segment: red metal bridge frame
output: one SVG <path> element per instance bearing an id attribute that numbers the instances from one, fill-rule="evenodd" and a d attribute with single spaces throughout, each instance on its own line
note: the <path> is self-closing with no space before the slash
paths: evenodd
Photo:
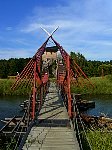
<path id="1" fill-rule="evenodd" d="M 68 53 L 64 50 L 62 46 L 60 46 L 60 44 L 56 42 L 52 36 L 51 37 L 51 38 L 59 49 L 64 61 L 66 68 L 67 72 L 66 73 L 65 80 L 64 78 L 63 85 L 66 80 L 67 84 L 67 91 L 68 105 L 68 114 L 71 119 L 72 115 L 72 112 L 73 114 L 72 109 L 72 99 L 71 95 L 70 86 L 71 80 L 70 82 L 71 76 L 73 77 L 75 76 L 74 69 L 76 73 L 80 74 L 81 77 L 81 73 L 88 81 L 90 86 L 91 84 L 93 88 L 94 86 L 90 81 L 86 75 L 78 65 L 75 61 L 76 60 L 71 59 L 71 58 Z M 66 92 L 66 89 L 65 90 Z"/>
<path id="2" fill-rule="evenodd" d="M 28 79 L 29 83 L 27 84 L 32 84 L 32 109 L 31 116 L 33 120 L 35 118 L 35 114 L 36 100 L 37 88 L 36 84 L 38 83 L 38 84 L 40 88 L 40 105 L 42 104 L 41 87 L 45 85 L 47 83 L 48 79 L 48 74 L 44 74 L 43 78 L 42 76 L 41 78 L 40 69 L 40 65 L 42 56 L 45 51 L 45 48 L 49 39 L 51 38 L 55 44 L 58 48 L 63 58 L 65 66 L 66 66 L 66 76 L 64 78 L 63 82 L 64 87 L 67 94 L 68 104 L 68 114 L 71 119 L 72 115 L 72 101 L 70 89 L 70 76 L 74 77 L 74 69 L 80 77 L 82 73 L 82 75 L 89 81 L 89 80 L 82 70 L 81 69 L 77 64 L 76 62 L 71 59 L 69 55 L 63 48 L 60 44 L 56 42 L 52 36 L 49 36 L 47 40 L 44 43 L 38 50 L 37 52 L 29 62 L 23 70 L 19 76 L 14 84 L 13 83 L 12 89 L 14 89 L 20 86 L 24 81 L 24 79 Z M 75 63 L 75 68 L 74 66 Z M 66 85 L 64 85 L 65 84 L 66 82 Z M 90 83 L 91 85 L 91 82 Z"/>
<path id="3" fill-rule="evenodd" d="M 51 38 L 54 42 L 60 51 L 61 54 L 64 60 L 64 62 L 66 66 L 67 74 L 66 78 L 67 84 L 68 85 L 67 90 L 68 104 L 68 114 L 71 119 L 72 113 L 72 109 L 71 111 L 72 107 L 72 102 L 70 101 L 72 101 L 70 89 L 70 57 L 67 52 L 62 48 L 64 47 L 59 46 L 61 45 L 57 43 L 51 35 Z"/>
<path id="4" fill-rule="evenodd" d="M 42 56 L 45 50 L 46 45 L 50 37 L 45 41 L 45 42 L 38 50 L 37 52 L 33 57 L 28 63 L 19 76 L 18 76 L 16 81 L 11 88 L 14 90 L 14 89 L 19 88 L 24 81 L 26 79 L 28 79 L 28 85 L 31 84 L 33 88 L 32 89 L 32 109 L 31 116 L 33 120 L 35 117 L 35 113 L 36 97 L 37 89 L 36 84 L 38 83 L 39 88 L 40 86 L 40 93 L 41 91 L 42 85 L 44 89 L 48 80 L 48 74 L 44 74 L 43 78 L 42 76 L 41 78 L 40 71 L 40 65 Z M 42 100 L 41 93 L 40 94 L 40 105 L 42 104 Z"/>

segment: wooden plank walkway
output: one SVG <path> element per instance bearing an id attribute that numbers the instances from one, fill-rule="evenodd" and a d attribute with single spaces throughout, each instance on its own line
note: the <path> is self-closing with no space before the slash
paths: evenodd
<path id="1" fill-rule="evenodd" d="M 50 83 L 49 92 L 46 97 L 45 100 L 44 104 L 39 114 L 39 115 L 38 119 L 39 121 L 36 126 L 33 127 L 30 132 L 27 139 L 25 144 L 23 148 L 23 150 L 80 150 L 79 145 L 77 141 L 75 133 L 70 125 L 68 115 L 65 107 L 64 106 L 60 96 L 58 93 L 57 89 L 56 91 L 56 86 L 54 83 Z"/>

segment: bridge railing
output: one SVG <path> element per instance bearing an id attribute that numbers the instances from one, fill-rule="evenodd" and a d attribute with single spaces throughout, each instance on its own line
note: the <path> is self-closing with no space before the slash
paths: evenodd
<path id="1" fill-rule="evenodd" d="M 20 139 L 23 134 L 22 135 L 24 128 L 25 126 L 26 128 L 25 124 L 21 126 L 21 124 L 23 124 L 25 120 L 26 112 L 27 111 L 25 111 L 22 118 L 20 120 L 14 128 L 12 132 L 13 136 L 11 139 L 11 141 L 9 145 L 7 146 L 7 150 L 10 150 L 10 148 L 13 148 L 13 150 L 17 150 L 13 147 L 18 147 L 17 146 L 18 143 Z M 17 134 L 18 134 L 18 138 L 17 138 Z M 17 139 L 16 141 L 16 137 Z M 15 145 L 16 145 L 16 146 L 15 146 Z"/>
<path id="2" fill-rule="evenodd" d="M 73 105 L 72 103 L 73 108 L 74 116 L 72 120 L 73 125 L 74 129 L 76 132 L 76 134 L 79 144 L 81 150 L 85 149 L 92 150 L 92 148 L 86 133 L 86 129 L 83 121 L 80 115 L 79 108 L 78 110 L 77 102 L 75 98 L 75 96 L 73 96 Z"/>
<path id="3" fill-rule="evenodd" d="M 23 147 L 27 138 L 30 131 L 32 127 L 36 124 L 37 124 L 38 120 L 38 116 L 42 106 L 44 102 L 45 97 L 48 91 L 49 83 L 49 81 L 45 82 L 47 83 L 44 83 L 37 88 L 37 93 L 38 94 L 39 94 L 38 96 L 37 94 L 37 102 L 39 102 L 39 103 L 36 104 L 40 107 L 36 107 L 38 108 L 36 112 L 35 110 L 35 118 L 30 121 L 28 125 L 27 131 L 26 132 L 22 138 L 22 139 L 18 147 L 18 150 L 21 150 Z M 40 91 L 40 89 L 44 89 L 42 90 L 43 92 L 41 99 L 42 97 L 42 100 L 43 98 L 42 103 L 40 101 L 40 94 L 42 93 L 38 93 L 38 91 Z M 40 106 L 40 102 L 41 103 L 41 104 Z"/>

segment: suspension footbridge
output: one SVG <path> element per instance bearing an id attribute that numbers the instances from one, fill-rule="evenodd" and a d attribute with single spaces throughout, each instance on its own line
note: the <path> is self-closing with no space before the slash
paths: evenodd
<path id="1" fill-rule="evenodd" d="M 77 150 L 82 149 L 81 138 L 79 133 L 79 129 L 77 126 L 77 121 L 78 111 L 76 106 L 76 102 L 71 92 L 71 85 L 82 86 L 86 83 L 88 87 L 93 86 L 85 74 L 75 61 L 69 55 L 57 41 L 53 37 L 53 31 L 52 34 L 48 34 L 49 36 L 47 39 L 37 51 L 36 53 L 29 62 L 23 70 L 17 77 L 16 82 L 11 86 L 12 90 L 15 90 L 24 86 L 26 87 L 30 87 L 31 90 L 29 99 L 26 104 L 26 108 L 23 116 L 16 124 L 11 131 L 7 131 L 7 128 L 11 121 L 4 127 L 0 130 L 1 135 L 11 135 L 13 136 L 7 150 L 11 148 L 15 149 L 32 150 Z M 57 58 L 56 63 L 55 78 L 56 76 L 55 82 L 49 80 L 49 66 L 53 64 L 53 60 L 46 63 L 46 64 L 42 62 L 42 56 L 46 51 L 48 49 L 47 44 L 50 39 L 54 44 L 56 49 L 60 52 L 61 56 L 61 60 Z M 14 142 L 12 142 L 16 139 L 15 145 Z M 13 119 L 14 122 L 14 118 Z"/>

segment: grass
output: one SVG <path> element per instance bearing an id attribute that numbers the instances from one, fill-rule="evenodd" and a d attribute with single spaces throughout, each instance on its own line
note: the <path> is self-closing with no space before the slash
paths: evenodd
<path id="1" fill-rule="evenodd" d="M 112 150 L 112 142 L 111 144 L 112 138 L 112 132 L 110 132 L 107 130 L 106 129 L 102 131 L 102 130 L 95 129 L 97 130 L 94 131 L 90 130 L 87 132 L 87 136 L 89 141 L 92 148 L 92 150 Z"/>
<path id="2" fill-rule="evenodd" d="M 83 85 L 85 86 L 79 86 L 81 87 L 74 85 L 72 85 L 71 88 L 71 92 L 73 93 L 88 94 L 112 94 L 112 75 L 107 75 L 109 76 L 99 77 L 94 77 L 90 78 L 90 80 L 94 86 L 94 88 L 91 86 Z M 87 83 L 86 79 L 85 82 L 86 83 Z"/>
<path id="3" fill-rule="evenodd" d="M 72 93 L 89 94 L 112 94 L 112 75 L 110 75 L 106 76 L 102 77 L 104 78 L 100 77 L 94 77 L 90 78 L 91 81 L 94 86 L 94 88 L 91 86 L 87 86 L 87 82 L 88 81 L 84 80 L 86 84 L 82 86 L 77 86 L 77 84 L 71 84 L 71 91 Z M 11 90 L 11 87 L 15 80 L 13 79 L 0 79 L 0 95 L 29 95 L 29 90 L 30 92 L 31 88 L 32 87 L 24 86 L 14 91 Z M 55 78 L 50 78 L 50 81 L 54 82 L 55 80 Z M 81 79 L 79 79 L 79 82 L 81 82 Z"/>
<path id="4" fill-rule="evenodd" d="M 27 86 L 22 86 L 24 87 L 19 88 L 16 90 L 12 90 L 11 87 L 13 84 L 15 80 L 13 79 L 0 79 L 0 95 L 29 95 L 29 93 L 31 89 L 31 88 Z"/>

